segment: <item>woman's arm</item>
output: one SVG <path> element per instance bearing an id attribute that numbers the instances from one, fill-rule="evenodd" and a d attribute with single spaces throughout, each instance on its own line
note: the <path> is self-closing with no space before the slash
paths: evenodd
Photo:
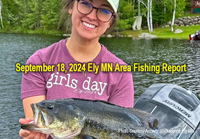
<path id="1" fill-rule="evenodd" d="M 24 109 L 25 117 L 28 118 L 33 119 L 33 114 L 32 109 L 30 105 L 33 103 L 36 103 L 41 102 L 41 101 L 46 99 L 46 96 L 44 95 L 39 96 L 29 97 L 22 100 Z"/>
<path id="2" fill-rule="evenodd" d="M 27 124 L 33 120 L 33 113 L 30 105 L 33 103 L 36 103 L 46 99 L 46 96 L 44 95 L 40 96 L 36 96 L 23 99 L 23 104 L 25 115 L 25 119 L 21 119 L 18 121 L 22 124 Z M 48 135 L 42 134 L 43 133 L 32 132 L 25 130 L 21 129 L 19 132 L 19 136 L 24 139 L 47 139 Z"/>

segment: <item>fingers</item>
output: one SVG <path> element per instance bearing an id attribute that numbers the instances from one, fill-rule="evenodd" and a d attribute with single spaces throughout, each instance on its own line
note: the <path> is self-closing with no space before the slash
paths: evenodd
<path id="1" fill-rule="evenodd" d="M 40 133 L 33 132 L 28 136 L 29 137 L 24 139 L 46 139 L 46 137 L 47 135 Z"/>
<path id="2" fill-rule="evenodd" d="M 20 124 L 27 124 L 32 121 L 34 120 L 31 119 L 21 119 L 19 120 Z"/>
<path id="3" fill-rule="evenodd" d="M 20 129 L 19 134 L 20 137 L 23 138 L 29 136 L 31 132 L 26 130 Z"/>
<path id="4" fill-rule="evenodd" d="M 32 132 L 21 129 L 19 133 L 19 136 L 24 139 L 47 139 L 48 136 L 45 134 L 36 132 Z"/>
<path id="5" fill-rule="evenodd" d="M 47 139 L 48 135 L 41 133 L 37 132 L 33 132 L 26 130 L 20 129 L 19 134 L 20 137 L 24 139 Z M 25 119 L 21 119 L 19 120 L 20 124 L 27 124 L 31 122 L 32 121 L 34 120 L 32 119 L 27 119 L 29 118 Z"/>
<path id="6" fill-rule="evenodd" d="M 49 136 L 45 134 L 41 134 L 40 139 L 47 139 L 48 137 Z"/>

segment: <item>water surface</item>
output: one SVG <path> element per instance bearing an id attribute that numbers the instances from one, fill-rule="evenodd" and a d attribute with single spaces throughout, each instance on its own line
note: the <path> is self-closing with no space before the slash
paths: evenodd
<path id="1" fill-rule="evenodd" d="M 186 88 L 192 91 L 197 95 L 200 91 L 200 80 L 199 82 L 200 75 L 199 70 L 200 72 L 200 43 L 195 43 L 191 44 L 186 40 L 176 40 L 170 39 L 164 40 L 160 39 L 148 40 L 140 40 L 129 38 L 101 38 L 101 42 L 112 52 L 127 63 L 132 66 L 135 62 L 143 64 L 146 63 L 150 63 L 153 65 L 162 65 L 162 63 L 175 64 L 187 64 L 187 72 L 181 72 L 172 74 L 165 72 L 161 72 L 159 75 L 154 72 L 140 72 L 132 71 L 135 89 L 135 97 L 141 94 L 147 88 L 154 83 L 174 83 Z M 24 116 L 21 99 L 20 100 L 21 73 L 17 73 L 15 70 L 15 64 L 18 63 L 25 64 L 26 60 L 37 50 L 65 38 L 61 37 L 37 35 L 5 34 L 0 34 L 0 102 L 0 117 L 0 139 L 19 139 L 18 134 L 20 127 L 18 120 Z"/>

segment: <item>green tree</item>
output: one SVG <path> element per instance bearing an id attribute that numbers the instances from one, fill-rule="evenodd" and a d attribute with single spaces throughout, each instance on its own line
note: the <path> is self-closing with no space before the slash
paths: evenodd
<path id="1" fill-rule="evenodd" d="M 2 0 L 3 5 L 2 8 L 2 16 L 4 20 L 3 21 L 4 27 L 8 29 L 8 30 L 14 28 L 18 25 L 20 25 L 20 23 L 21 17 L 19 13 L 21 12 L 21 9 L 18 9 L 19 5 L 18 0 Z"/>
<path id="2" fill-rule="evenodd" d="M 42 28 L 45 30 L 52 30 L 57 28 L 60 16 L 60 12 L 61 6 L 60 7 L 61 0 L 45 0 L 43 3 L 42 11 L 41 20 Z"/>
<path id="3" fill-rule="evenodd" d="M 119 6 L 118 12 L 119 18 L 117 24 L 116 29 L 119 30 L 131 29 L 133 22 L 134 13 L 133 9 L 134 5 L 133 5 L 132 1 L 128 0 L 121 0 Z"/>
<path id="4" fill-rule="evenodd" d="M 26 7 L 27 5 L 27 10 L 23 24 L 24 27 L 28 29 L 33 29 L 33 30 L 41 27 L 41 21 L 40 23 L 41 17 L 41 15 L 43 3 L 42 0 L 31 0 L 27 2 Z"/>
<path id="5" fill-rule="evenodd" d="M 184 14 L 184 12 L 186 8 L 186 4 L 185 0 L 177 0 L 177 3 L 176 7 L 177 5 L 176 12 L 176 16 L 179 17 L 183 16 Z"/>
<path id="6" fill-rule="evenodd" d="M 23 32 L 27 30 L 33 30 L 38 29 L 45 30 L 56 30 L 59 21 L 60 15 L 60 4 L 62 0 L 1 0 L 3 4 L 2 9 L 2 14 L 3 20 L 4 30 L 17 30 Z M 138 15 L 138 1 L 142 1 L 141 7 L 140 14 L 143 18 L 143 26 L 147 25 L 146 19 L 147 11 L 147 6 L 145 6 L 148 0 L 120 0 L 120 3 L 118 11 L 119 19 L 117 25 L 115 29 L 120 30 L 132 29 L 132 25 L 135 19 L 134 17 Z M 157 23 L 158 25 L 162 25 L 166 23 L 172 19 L 172 14 L 174 6 L 173 5 L 174 0 L 152 0 L 152 9 L 153 23 Z M 185 0 L 177 0 L 176 13 L 176 18 L 177 18 L 183 15 L 186 7 L 188 7 L 189 0 L 185 4 Z M 63 23 L 59 28 L 63 30 L 66 24 Z M 66 14 L 66 19 L 68 16 Z"/>
<path id="7" fill-rule="evenodd" d="M 153 19 L 154 23 L 158 23 L 158 25 L 162 25 L 167 23 L 168 22 L 172 20 L 174 5 L 174 0 L 154 0 L 153 3 Z M 186 7 L 185 0 L 177 0 L 176 9 L 176 18 L 180 17 L 184 15 L 185 5 Z"/>

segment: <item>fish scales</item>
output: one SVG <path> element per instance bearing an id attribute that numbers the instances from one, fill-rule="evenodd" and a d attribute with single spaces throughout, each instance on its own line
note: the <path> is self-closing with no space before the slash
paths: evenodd
<path id="1" fill-rule="evenodd" d="M 94 137 L 98 139 L 132 139 L 139 138 L 143 139 L 144 138 L 161 139 L 162 137 L 154 130 L 152 130 L 158 126 L 158 120 L 152 115 L 143 111 L 132 108 L 126 108 L 114 105 L 106 102 L 100 101 L 95 101 L 79 99 L 61 99 L 57 100 L 46 100 L 39 103 L 33 105 L 33 111 L 37 111 L 34 109 L 38 109 L 42 112 L 37 112 L 37 114 L 40 114 L 40 118 L 36 119 L 35 123 L 31 123 L 31 125 L 35 126 L 31 129 L 26 127 L 26 125 L 22 125 L 22 128 L 29 130 L 46 133 L 51 135 L 56 139 L 80 138 L 84 135 L 89 135 Z M 48 132 L 54 130 L 48 129 L 52 124 L 57 125 L 62 125 L 62 129 L 66 130 L 64 134 L 59 131 L 59 127 L 52 133 Z M 42 126 L 46 128 L 46 131 L 39 131 L 39 129 L 36 125 L 39 123 L 48 123 Z M 42 122 L 36 121 L 39 119 L 45 120 Z M 57 121 L 56 124 L 52 121 Z M 47 118 L 43 118 L 46 116 Z M 48 122 L 48 118 L 50 119 Z"/>
<path id="2" fill-rule="evenodd" d="M 139 127 L 145 124 L 136 116 L 131 113 L 126 109 L 125 108 L 110 104 L 106 103 L 103 103 L 99 101 L 91 101 L 75 100 L 73 101 L 72 101 L 74 105 L 78 106 L 86 116 L 88 120 L 89 119 L 92 120 L 101 125 L 107 125 L 107 128 L 114 130 L 117 130 L 115 131 L 126 128 L 127 129 Z M 131 122 L 132 124 L 129 123 Z M 108 124 L 109 122 L 109 126 Z M 124 130 L 120 130 L 122 131 Z"/>

